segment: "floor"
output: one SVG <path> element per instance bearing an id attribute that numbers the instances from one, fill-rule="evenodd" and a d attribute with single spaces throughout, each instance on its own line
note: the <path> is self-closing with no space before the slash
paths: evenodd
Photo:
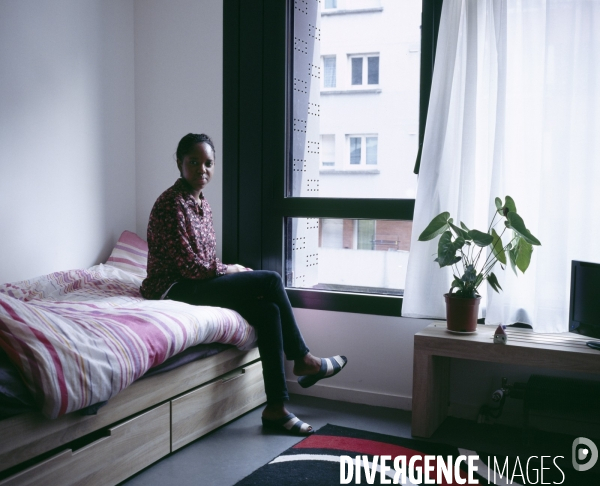
<path id="1" fill-rule="evenodd" d="M 260 423 L 261 407 L 252 411 L 170 455 L 122 483 L 129 486 L 178 485 L 216 485 L 223 486 L 232 485 L 275 457 L 301 439 L 270 432 L 263 432 Z M 570 456 L 573 438 L 539 432 L 532 434 L 526 442 L 520 430 L 507 427 L 478 425 L 474 422 L 456 419 L 447 419 L 430 440 L 469 449 L 488 451 L 498 454 L 557 455 Z M 328 423 L 392 435 L 410 438 L 410 412 L 386 408 L 340 402 L 304 396 L 293 395 L 289 407 L 296 415 L 317 429 Z"/>

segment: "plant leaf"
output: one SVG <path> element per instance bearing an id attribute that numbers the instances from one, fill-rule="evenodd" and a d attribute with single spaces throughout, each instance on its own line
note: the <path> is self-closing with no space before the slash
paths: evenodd
<path id="1" fill-rule="evenodd" d="M 533 248 L 531 244 L 524 239 L 520 239 L 518 248 L 517 249 L 516 260 L 515 265 L 524 273 L 530 264 L 531 258 L 533 252 Z"/>
<path id="2" fill-rule="evenodd" d="M 508 213 L 512 212 L 515 213 L 517 212 L 515 203 L 513 199 L 509 196 L 507 195 L 505 199 L 505 201 L 504 208 L 508 209 Z"/>
<path id="3" fill-rule="evenodd" d="M 502 215 L 503 213 L 502 208 L 503 210 L 503 205 L 501 199 L 497 197 L 495 199 L 495 205 L 497 209 L 497 212 Z"/>
<path id="4" fill-rule="evenodd" d="M 526 228 L 523 220 L 517 213 L 509 212 L 507 217 L 509 226 L 512 229 L 520 236 L 528 242 L 533 245 L 537 246 L 541 245 L 540 241 Z"/>
<path id="5" fill-rule="evenodd" d="M 428 241 L 432 239 L 441 234 L 448 229 L 448 221 L 450 216 L 449 212 L 443 212 L 436 216 L 429 224 L 421 234 L 418 239 L 420 241 Z"/>
<path id="6" fill-rule="evenodd" d="M 493 254 L 500 263 L 507 264 L 506 255 L 503 248 L 503 244 L 501 239 L 495 230 L 496 229 L 492 229 L 492 235 L 493 239 L 492 248 Z"/>
<path id="7" fill-rule="evenodd" d="M 469 236 L 471 237 L 475 244 L 481 247 L 485 247 L 491 244 L 493 240 L 492 235 L 476 230 L 469 230 Z"/>
<path id="8" fill-rule="evenodd" d="M 457 248 L 456 244 L 452 240 L 452 233 L 449 231 L 445 231 L 440 238 L 438 245 L 438 257 L 436 260 L 440 266 L 440 267 L 449 266 L 461 260 L 462 257 L 456 256 Z M 465 240 L 462 240 L 463 245 Z M 462 239 L 460 237 L 457 241 Z"/>
<path id="9" fill-rule="evenodd" d="M 449 222 L 449 226 L 454 230 L 457 235 L 458 236 L 462 237 L 465 240 L 470 240 L 470 238 L 467 231 L 465 231 L 462 229 L 453 224 L 454 223 Z"/>
<path id="10" fill-rule="evenodd" d="M 502 289 L 494 273 L 490 273 L 487 278 L 487 280 L 491 287 L 499 294 L 499 290 L 503 290 Z"/>
<path id="11" fill-rule="evenodd" d="M 467 227 L 461 220 L 460 225 L 464 230 L 468 232 L 470 231 L 468 227 Z"/>
<path id="12" fill-rule="evenodd" d="M 464 282 L 461 281 L 458 277 L 454 276 L 454 280 L 453 281 L 450 289 L 450 293 L 452 293 L 453 288 L 457 288 L 461 290 L 464 288 Z"/>

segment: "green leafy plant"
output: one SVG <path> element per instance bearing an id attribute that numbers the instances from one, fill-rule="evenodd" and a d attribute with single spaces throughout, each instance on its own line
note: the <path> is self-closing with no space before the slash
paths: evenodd
<path id="1" fill-rule="evenodd" d="M 419 236 L 418 241 L 428 241 L 440 236 L 436 261 L 440 267 L 452 266 L 454 278 L 449 292 L 465 298 L 474 298 L 478 296 L 477 289 L 485 279 L 496 292 L 502 290 L 497 278 L 492 270 L 498 261 L 503 270 L 508 261 L 516 275 L 518 270 L 524 273 L 530 264 L 533 246 L 541 246 L 540 241 L 527 229 L 523 220 L 517 212 L 515 202 L 510 196 L 506 196 L 504 204 L 500 198 L 495 198 L 496 211 L 487 232 L 471 230 L 462 222 L 456 226 L 447 211 L 436 216 Z M 512 236 L 506 245 L 502 242 L 507 229 Z M 495 227 L 504 220 L 504 225 L 499 235 Z M 489 252 L 483 252 L 487 247 L 491 247 Z M 462 266 L 462 276 L 459 267 L 459 261 Z"/>

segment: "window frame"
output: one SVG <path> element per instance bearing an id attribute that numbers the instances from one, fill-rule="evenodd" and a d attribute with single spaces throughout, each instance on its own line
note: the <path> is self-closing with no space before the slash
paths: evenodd
<path id="1" fill-rule="evenodd" d="M 377 155 L 379 148 L 379 134 L 375 133 L 354 133 L 350 134 L 345 134 L 345 150 L 343 162 L 343 171 L 353 171 L 357 170 L 361 171 L 370 170 L 379 170 L 378 154 L 374 164 L 367 163 L 367 138 L 373 138 L 377 139 Z M 359 138 L 361 141 L 361 149 L 360 162 L 357 164 L 351 164 L 352 151 L 350 138 Z"/>
<path id="2" fill-rule="evenodd" d="M 286 198 L 293 170 L 303 170 L 291 157 L 291 149 L 287 142 L 292 132 L 291 106 L 294 89 L 303 89 L 293 78 L 292 62 L 293 48 L 293 18 L 294 2 L 277 0 L 224 0 L 223 79 L 223 261 L 230 263 L 238 262 L 255 269 L 273 270 L 284 276 L 285 262 L 285 239 L 287 219 L 293 217 L 352 219 L 413 220 L 415 200 L 410 199 Z M 287 292 L 294 307 L 394 316 L 401 316 L 402 297 L 287 288 Z M 420 130 L 424 128 L 423 109 L 428 103 L 441 0 L 423 0 L 421 63 Z M 289 159 L 290 170 L 287 174 L 285 164 Z"/>
<path id="3" fill-rule="evenodd" d="M 348 63 L 349 81 L 346 89 L 369 89 L 373 88 L 375 89 L 380 87 L 380 53 L 376 52 L 370 53 L 359 53 L 347 54 Z M 353 59 L 362 59 L 361 74 L 361 84 L 353 84 Z M 369 83 L 369 59 L 376 58 L 378 59 L 377 68 L 377 75 L 378 83 Z"/>
<path id="4" fill-rule="evenodd" d="M 323 77 L 323 81 L 320 87 L 321 91 L 331 90 L 335 90 L 339 89 L 338 82 L 337 56 L 335 54 L 331 55 L 322 55 L 321 57 Z M 327 86 L 325 81 L 326 77 L 326 60 L 333 60 L 334 76 L 334 86 Z"/>

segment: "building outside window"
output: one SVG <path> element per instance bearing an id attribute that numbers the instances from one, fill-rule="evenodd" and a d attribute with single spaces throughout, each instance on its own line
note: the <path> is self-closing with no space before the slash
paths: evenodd
<path id="1" fill-rule="evenodd" d="M 321 165 L 325 167 L 330 167 L 330 168 L 335 166 L 335 135 L 321 135 L 321 144 L 320 148 L 321 160 Z"/>
<path id="2" fill-rule="evenodd" d="M 379 84 L 379 55 L 363 55 L 359 56 L 355 55 L 350 55 L 351 71 L 351 85 L 355 86 L 360 85 L 375 85 Z"/>
<path id="3" fill-rule="evenodd" d="M 396 199 L 415 199 L 417 178 L 412 172 L 418 148 L 419 98 L 419 55 L 421 2 L 381 2 L 382 8 L 373 12 L 358 2 L 345 2 L 340 8 L 356 7 L 345 14 L 329 15 L 314 3 L 294 16 L 294 38 L 302 38 L 302 32 L 319 29 L 320 41 L 309 36 L 309 48 L 304 52 L 294 52 L 294 78 L 305 76 L 310 92 L 293 92 L 293 120 L 306 120 L 299 131 L 297 124 L 293 125 L 292 150 L 294 160 L 306 160 L 306 171 L 294 173 L 288 195 L 300 204 L 308 198 L 327 198 L 334 205 L 330 198 L 361 198 L 365 201 L 383 198 Z M 409 250 L 411 221 L 373 217 L 340 219 L 291 217 L 287 219 L 286 285 L 293 288 L 328 289 L 396 295 L 402 295 Z M 318 84 L 307 68 L 316 65 L 315 59 L 323 68 L 323 80 Z M 320 154 L 313 153 L 313 140 L 319 140 Z M 336 65 L 336 59 L 348 59 L 346 66 Z M 391 75 L 383 79 L 380 75 L 381 66 Z M 319 105 L 318 117 L 311 107 Z"/>
<path id="4" fill-rule="evenodd" d="M 375 135 L 348 135 L 349 149 L 349 164 L 352 166 L 373 165 L 377 165 L 377 153 L 378 137 Z"/>
<path id="5" fill-rule="evenodd" d="M 323 69 L 324 73 L 323 82 L 323 86 L 326 88 L 336 88 L 336 56 L 323 56 Z"/>
<path id="6" fill-rule="evenodd" d="M 337 0 L 325 0 L 325 7 L 326 9 L 330 9 L 337 8 Z"/>

